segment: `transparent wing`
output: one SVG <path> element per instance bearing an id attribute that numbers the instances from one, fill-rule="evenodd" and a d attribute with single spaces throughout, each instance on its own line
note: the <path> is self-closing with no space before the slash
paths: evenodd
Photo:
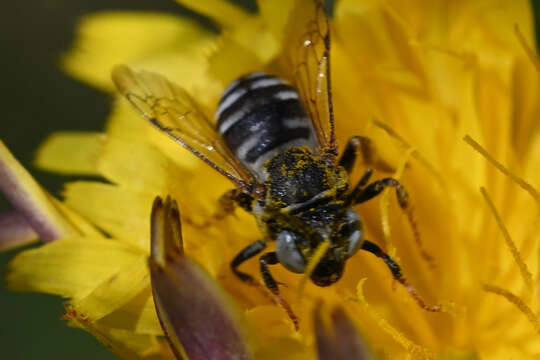
<path id="1" fill-rule="evenodd" d="M 251 174 L 236 160 L 210 122 L 197 107 L 195 103 L 185 90 L 160 75 L 146 71 L 136 72 L 125 66 L 117 66 L 112 73 L 112 79 L 120 93 L 124 95 L 139 112 L 155 126 L 229 179 L 241 190 L 246 190 L 248 186 L 253 180 Z"/>
<path id="2" fill-rule="evenodd" d="M 293 76 L 292 82 L 301 95 L 302 102 L 312 121 L 317 134 L 320 150 L 324 149 L 337 154 L 337 146 L 334 131 L 334 124 L 330 81 L 330 36 L 328 22 L 323 5 L 320 1 L 304 0 L 298 2 L 290 17 L 287 36 L 291 40 L 286 47 L 287 65 Z"/>

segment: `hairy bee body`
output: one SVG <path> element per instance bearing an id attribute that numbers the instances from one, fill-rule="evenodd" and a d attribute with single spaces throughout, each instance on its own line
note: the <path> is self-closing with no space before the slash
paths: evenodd
<path id="1" fill-rule="evenodd" d="M 339 157 L 334 125 L 330 64 L 330 32 L 322 1 L 318 0 L 299 7 L 291 18 L 290 46 L 284 47 L 285 57 L 275 64 L 289 71 L 294 88 L 281 79 L 262 72 L 248 74 L 231 83 L 224 91 L 216 110 L 214 124 L 208 119 L 186 90 L 161 75 L 145 71 L 134 71 L 125 66 L 117 66 L 111 75 L 117 88 L 138 111 L 155 127 L 231 181 L 234 187 L 220 198 L 219 207 L 212 218 L 218 220 L 231 213 L 239 206 L 253 215 L 261 231 L 261 237 L 243 248 L 230 263 L 231 270 L 240 280 L 257 285 L 256 278 L 238 269 L 244 262 L 257 256 L 264 285 L 272 292 L 298 328 L 297 319 L 289 305 L 280 295 L 279 288 L 268 267 L 279 263 L 294 273 L 307 273 L 316 285 L 327 286 L 336 282 L 343 274 L 346 262 L 359 250 L 367 251 L 382 259 L 395 279 L 404 285 L 421 307 L 429 311 L 441 311 L 439 306 L 428 307 L 403 276 L 399 265 L 377 245 L 364 238 L 361 219 L 353 207 L 370 200 L 389 187 L 394 188 L 398 204 L 406 214 L 418 244 L 420 243 L 407 192 L 399 181 L 390 177 L 369 182 L 373 171 L 368 168 L 360 179 L 351 185 L 349 178 L 357 159 L 386 171 L 392 168 L 379 159 L 369 137 L 351 136 Z M 266 251 L 269 241 L 275 242 L 275 250 Z M 315 256 L 320 244 L 323 252 Z"/>
<path id="2" fill-rule="evenodd" d="M 337 249 L 319 263 L 317 281 L 318 285 L 328 285 L 336 281 L 343 272 L 344 259 L 350 256 L 357 248 L 362 236 L 360 219 L 354 210 L 344 206 L 340 198 L 349 188 L 348 174 L 344 168 L 317 151 L 316 134 L 311 121 L 303 108 L 296 90 L 279 78 L 261 72 L 257 72 L 240 77 L 225 89 L 216 111 L 217 129 L 232 153 L 260 181 L 264 183 L 264 199 L 254 199 L 249 209 L 255 217 L 265 240 L 276 241 L 277 259 L 290 270 L 302 273 L 313 251 L 322 241 L 331 241 Z M 337 227 L 347 226 L 341 236 L 332 236 Z"/>
<path id="3" fill-rule="evenodd" d="M 219 103 L 216 113 L 217 127 L 219 133 L 236 158 L 261 181 L 267 180 L 269 174 L 264 169 L 265 163 L 277 154 L 293 147 L 306 146 L 313 149 L 316 144 L 316 136 L 310 120 L 301 105 L 297 91 L 281 79 L 262 72 L 255 72 L 242 77 L 230 84 L 224 92 Z"/>

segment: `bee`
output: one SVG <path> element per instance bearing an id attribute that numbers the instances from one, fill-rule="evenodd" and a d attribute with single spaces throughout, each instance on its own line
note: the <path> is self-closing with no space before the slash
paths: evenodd
<path id="1" fill-rule="evenodd" d="M 221 214 L 231 212 L 237 205 L 254 216 L 263 237 L 244 248 L 231 262 L 231 270 L 240 280 L 254 284 L 258 283 L 253 276 L 239 270 L 240 264 L 258 255 L 263 282 L 297 325 L 296 318 L 288 305 L 279 294 L 278 285 L 268 267 L 279 263 L 294 273 L 303 273 L 318 246 L 325 242 L 330 246 L 309 275 L 314 284 L 327 287 L 342 278 L 347 260 L 360 250 L 369 252 L 382 259 L 389 269 L 394 279 L 403 284 L 422 307 L 429 311 L 440 311 L 438 306 L 428 307 L 403 277 L 400 266 L 376 244 L 364 238 L 362 220 L 353 207 L 375 197 L 388 187 L 394 187 L 399 206 L 405 211 L 411 211 L 407 192 L 399 181 L 391 177 L 369 182 L 373 171 L 369 168 L 355 185 L 348 178 L 360 153 L 367 160 L 375 158 L 374 148 L 369 138 L 354 136 L 348 141 L 342 154 L 338 157 L 338 148 L 334 128 L 330 71 L 330 35 L 327 18 L 321 3 L 305 1 L 309 9 L 297 8 L 298 15 L 314 14 L 299 25 L 288 50 L 287 65 L 292 73 L 292 85 L 281 78 L 262 72 L 254 72 L 241 77 L 230 84 L 223 92 L 215 113 L 215 124 L 205 117 L 185 90 L 160 75 L 144 71 L 136 72 L 124 66 L 115 67 L 111 76 L 117 88 L 147 120 L 156 127 L 230 180 L 235 187 L 220 198 Z M 275 250 L 263 253 L 269 241 L 275 241 Z"/>

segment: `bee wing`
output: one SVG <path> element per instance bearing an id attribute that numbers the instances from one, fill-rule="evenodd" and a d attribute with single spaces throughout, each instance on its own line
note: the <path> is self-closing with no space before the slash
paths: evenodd
<path id="1" fill-rule="evenodd" d="M 290 18 L 289 31 L 289 38 L 293 40 L 288 45 L 286 49 L 287 62 L 293 75 L 293 83 L 300 94 L 304 107 L 310 117 L 317 134 L 317 138 L 320 149 L 327 149 L 337 154 L 337 147 L 334 129 L 333 107 L 331 95 L 330 62 L 330 35 L 328 21 L 322 2 L 305 0 L 307 1 L 299 1 Z"/>
<path id="2" fill-rule="evenodd" d="M 162 76 L 148 71 L 135 72 L 125 66 L 117 66 L 112 73 L 112 79 L 120 93 L 125 96 L 136 109 L 157 128 L 165 133 L 178 143 L 197 156 L 234 183 L 240 190 L 245 190 L 253 180 L 252 176 L 238 161 L 231 153 L 211 123 L 198 108 L 196 104 L 184 89 L 168 80 Z"/>

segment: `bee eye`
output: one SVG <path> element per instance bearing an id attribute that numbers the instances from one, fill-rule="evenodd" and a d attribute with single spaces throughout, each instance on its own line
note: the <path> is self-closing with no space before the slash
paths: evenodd
<path id="1" fill-rule="evenodd" d="M 351 257 L 353 255 L 358 251 L 362 244 L 363 237 L 362 224 L 359 216 L 353 209 L 349 209 L 345 216 L 346 222 L 339 231 L 344 236 L 348 237 L 347 257 Z"/>
<path id="2" fill-rule="evenodd" d="M 283 230 L 279 235 L 276 241 L 276 252 L 279 262 L 289 270 L 296 273 L 303 273 L 306 265 L 306 262 L 302 254 L 296 245 L 296 241 L 301 239 L 297 235 L 289 231 Z"/>

